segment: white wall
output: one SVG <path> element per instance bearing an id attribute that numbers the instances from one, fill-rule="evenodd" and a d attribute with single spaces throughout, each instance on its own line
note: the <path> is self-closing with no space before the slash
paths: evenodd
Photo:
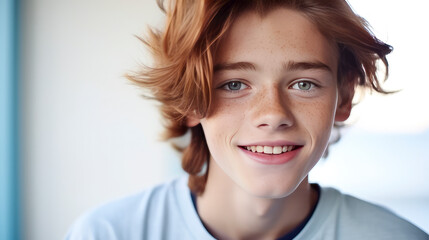
<path id="1" fill-rule="evenodd" d="M 157 9 L 155 1 L 141 0 L 128 1 L 112 0 L 35 0 L 23 2 L 22 62 L 23 132 L 22 170 L 25 239 L 45 240 L 61 238 L 73 220 L 83 211 L 101 202 L 136 191 L 163 180 L 174 172 L 179 163 L 173 151 L 167 146 L 156 141 L 161 128 L 158 113 L 152 103 L 141 99 L 139 90 L 122 77 L 127 71 L 135 68 L 139 62 L 144 61 L 144 47 L 133 35 L 143 33 L 147 23 L 156 24 L 160 22 L 160 13 Z"/>
<path id="2" fill-rule="evenodd" d="M 161 130 L 160 118 L 153 104 L 139 97 L 140 91 L 121 76 L 128 70 L 135 69 L 139 61 L 147 61 L 142 44 L 132 35 L 142 35 L 147 24 L 160 24 L 161 14 L 153 0 L 88 0 L 35 0 L 22 2 L 22 69 L 23 137 L 22 166 L 24 233 L 25 239 L 44 240 L 61 239 L 74 219 L 85 210 L 107 200 L 131 193 L 179 174 L 179 156 L 165 144 L 156 141 Z M 428 49 L 417 49 L 417 45 L 423 41 L 428 42 L 419 24 L 413 17 L 429 21 L 424 13 L 402 19 L 398 24 L 390 25 L 397 19 L 394 11 L 382 12 L 379 18 L 374 12 L 380 12 L 380 7 L 370 8 L 361 5 L 364 1 L 355 0 L 357 10 L 371 21 L 383 18 L 377 30 L 384 37 L 398 43 L 392 62 L 392 86 L 400 86 L 407 89 L 405 94 L 397 94 L 402 98 L 369 99 L 361 105 L 361 122 L 344 137 L 344 141 L 334 148 L 330 158 L 311 175 L 313 179 L 374 201 L 384 202 L 428 230 L 429 209 L 426 203 L 429 198 L 429 187 L 426 175 L 429 169 L 429 156 L 424 151 L 429 142 L 429 117 L 421 112 L 428 100 L 427 88 L 422 82 L 429 82 L 424 70 L 424 64 L 415 59 L 416 55 L 428 56 Z M 405 159 L 391 160 L 387 153 L 392 153 L 391 144 L 380 144 L 385 139 L 410 139 L 405 143 L 397 140 L 394 151 L 402 152 Z M 405 32 L 410 36 L 405 43 L 394 37 Z M 374 115 L 381 112 L 383 121 L 374 121 Z M 397 106 L 381 111 L 373 106 Z M 377 140 L 368 145 L 363 144 L 368 137 Z M 374 155 L 365 150 L 376 145 Z M 390 0 L 376 2 L 395 5 Z M 404 104 L 404 99 L 411 99 L 413 104 Z M 365 148 L 353 147 L 361 143 Z M 389 116 L 388 124 L 383 116 Z M 404 12 L 411 11 L 402 6 Z M 411 204 L 398 204 L 404 201 Z"/>

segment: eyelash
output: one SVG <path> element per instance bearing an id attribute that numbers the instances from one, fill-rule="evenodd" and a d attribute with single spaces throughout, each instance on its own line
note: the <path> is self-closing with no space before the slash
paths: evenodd
<path id="1" fill-rule="evenodd" d="M 232 92 L 237 92 L 245 89 L 249 86 L 244 83 L 240 81 L 234 80 L 235 81 L 230 81 L 226 83 L 225 83 L 218 88 L 221 89 Z M 240 88 L 238 89 L 232 89 L 230 88 L 230 84 L 233 84 L 231 83 L 236 83 L 240 84 Z"/>
<path id="2" fill-rule="evenodd" d="M 290 88 L 293 89 L 303 91 L 308 91 L 306 92 L 310 91 L 315 90 L 313 89 L 319 87 L 318 85 L 310 81 L 306 80 L 300 80 L 302 81 L 298 81 L 292 84 Z M 310 89 L 300 89 L 298 85 L 298 84 L 302 83 L 310 84 Z M 296 89 L 295 87 L 296 85 Z"/>
<path id="3" fill-rule="evenodd" d="M 219 87 L 217 88 L 231 92 L 238 92 L 243 90 L 247 88 L 249 88 L 248 85 L 242 82 L 237 80 L 232 80 L 234 81 L 230 81 L 223 84 Z M 308 80 L 301 80 L 292 84 L 290 88 L 296 90 L 304 91 L 305 92 L 309 92 L 314 90 L 314 88 L 318 88 L 319 86 L 316 84 Z M 300 83 L 303 83 L 310 84 L 310 88 L 308 89 L 300 89 L 299 86 Z M 239 89 L 231 89 L 231 88 L 230 84 L 234 84 L 232 83 L 236 83 L 240 84 L 240 85 Z"/>

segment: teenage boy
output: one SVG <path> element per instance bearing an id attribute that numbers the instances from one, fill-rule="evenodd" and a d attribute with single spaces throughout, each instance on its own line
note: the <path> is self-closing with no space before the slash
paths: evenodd
<path id="1" fill-rule="evenodd" d="M 331 132 L 335 125 L 346 120 L 350 115 L 355 88 L 365 88 L 384 93 L 376 76 L 376 61 L 381 60 L 388 69 L 386 56 L 391 50 L 390 46 L 380 41 L 368 31 L 365 21 L 353 13 L 345 0 L 322 1 L 318 0 L 186 1 L 176 0 L 165 5 L 166 25 L 162 31 L 151 31 L 145 43 L 153 50 L 154 66 L 145 68 L 131 79 L 152 91 L 152 97 L 161 102 L 161 110 L 167 121 L 166 139 L 176 137 L 191 131 L 191 142 L 183 151 L 182 163 L 187 176 L 97 208 L 81 218 L 68 233 L 68 239 L 429 239 L 428 235 L 413 225 L 383 208 L 343 194 L 333 188 L 324 188 L 308 182 L 308 173 L 325 153 Z"/>

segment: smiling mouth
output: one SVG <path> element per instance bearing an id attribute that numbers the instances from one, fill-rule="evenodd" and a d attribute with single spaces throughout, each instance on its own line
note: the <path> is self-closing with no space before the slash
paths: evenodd
<path id="1" fill-rule="evenodd" d="M 241 148 L 245 150 L 250 151 L 254 153 L 259 153 L 273 155 L 277 155 L 292 151 L 302 147 L 303 146 L 298 145 L 278 146 L 264 146 L 256 145 L 254 146 L 238 146 Z"/>

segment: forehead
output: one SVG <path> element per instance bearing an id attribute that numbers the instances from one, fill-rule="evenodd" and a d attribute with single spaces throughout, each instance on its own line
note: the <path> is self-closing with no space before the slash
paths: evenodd
<path id="1" fill-rule="evenodd" d="M 218 50 L 215 55 L 215 63 L 233 62 L 240 61 L 249 61 L 262 64 L 268 62 L 284 63 L 290 61 L 318 61 L 324 63 L 336 71 L 338 58 L 338 51 L 335 43 L 327 39 L 311 21 L 303 14 L 295 10 L 280 7 L 269 12 L 263 16 L 254 11 L 247 11 L 238 16 L 219 44 Z"/>

